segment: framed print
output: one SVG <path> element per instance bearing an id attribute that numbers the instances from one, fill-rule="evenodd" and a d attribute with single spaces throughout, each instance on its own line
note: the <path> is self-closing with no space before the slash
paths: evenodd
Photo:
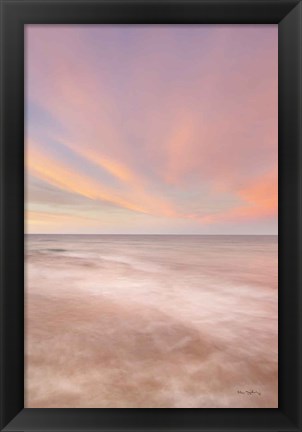
<path id="1" fill-rule="evenodd" d="M 33 430 L 163 430 L 167 429 L 222 430 L 226 429 L 299 431 L 301 427 L 301 299 L 300 288 L 301 236 L 300 228 L 301 100 L 301 1 L 144 2 L 22 1 L 3 0 L 1 4 L 2 186 L 1 323 L 1 429 L 6 431 Z"/>
<path id="2" fill-rule="evenodd" d="M 25 408 L 278 408 L 278 244 L 277 240 L 278 134 L 278 25 L 269 25 L 36 25 L 25 25 Z M 256 332 L 257 342 L 249 343 Z"/>

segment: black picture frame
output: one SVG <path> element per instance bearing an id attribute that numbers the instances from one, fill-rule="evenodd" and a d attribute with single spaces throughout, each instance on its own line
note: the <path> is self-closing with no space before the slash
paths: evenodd
<path id="1" fill-rule="evenodd" d="M 0 0 L 1 10 L 1 237 L 1 430 L 6 431 L 135 431 L 182 431 L 186 430 L 215 431 L 237 430 L 250 431 L 301 431 L 301 317 L 302 313 L 301 298 L 301 124 L 302 117 L 301 102 L 301 62 L 302 6 L 299 0 L 169 0 L 156 1 L 105 0 Z M 148 24 L 203 23 L 260 24 L 277 23 L 279 30 L 279 246 L 279 409 L 24 409 L 24 189 L 24 24 L 47 23 L 143 23 Z"/>

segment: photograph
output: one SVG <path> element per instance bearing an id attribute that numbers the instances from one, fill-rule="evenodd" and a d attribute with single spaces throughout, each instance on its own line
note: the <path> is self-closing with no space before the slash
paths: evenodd
<path id="1" fill-rule="evenodd" d="M 25 24 L 24 30 L 24 326 L 24 408 L 278 408 L 278 24 Z"/>

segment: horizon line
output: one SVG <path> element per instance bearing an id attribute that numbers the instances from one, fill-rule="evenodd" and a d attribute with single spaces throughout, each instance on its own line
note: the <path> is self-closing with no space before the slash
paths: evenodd
<path id="1" fill-rule="evenodd" d="M 110 236 L 116 235 L 117 236 L 278 236 L 278 233 L 274 234 L 236 234 L 232 233 L 228 234 L 193 234 L 171 233 L 167 234 L 159 233 L 144 233 L 146 234 L 138 233 L 24 233 L 24 235 L 74 235 L 74 236 L 78 235 L 95 236 L 95 235 Z"/>

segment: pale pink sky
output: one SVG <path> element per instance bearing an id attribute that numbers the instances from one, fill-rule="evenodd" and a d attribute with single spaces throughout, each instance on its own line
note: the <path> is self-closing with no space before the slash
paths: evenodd
<path id="1" fill-rule="evenodd" d="M 27 25 L 26 30 L 26 137 L 26 233 L 90 233 L 277 234 L 278 93 L 278 25 Z"/>

